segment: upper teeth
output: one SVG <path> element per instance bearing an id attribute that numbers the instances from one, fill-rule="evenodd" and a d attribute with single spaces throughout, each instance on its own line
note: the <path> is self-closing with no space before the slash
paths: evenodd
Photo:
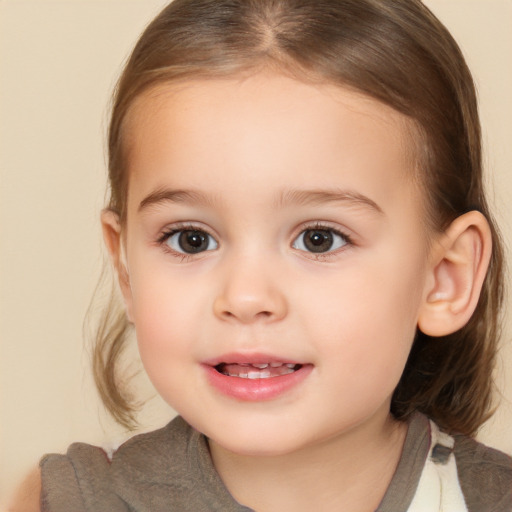
<path id="1" fill-rule="evenodd" d="M 269 378 L 271 375 L 270 371 L 249 371 L 247 374 L 247 378 L 252 379 Z"/>
<path id="2" fill-rule="evenodd" d="M 260 369 L 265 369 L 269 367 L 273 368 L 277 368 L 283 366 L 283 365 L 287 367 L 293 369 L 296 365 L 297 364 L 293 363 L 271 362 L 269 363 L 226 363 L 229 364 L 236 364 L 241 367 L 252 367 L 250 366 Z"/>
<path id="3" fill-rule="evenodd" d="M 272 363 L 224 363 L 218 366 L 218 371 L 227 375 L 237 377 L 252 379 L 262 379 L 286 375 L 287 374 L 292 373 L 297 369 L 297 365 L 294 363 L 270 362 Z"/>
<path id="4" fill-rule="evenodd" d="M 233 377 L 236 377 L 252 379 L 263 379 L 270 378 L 274 376 L 282 376 L 291 373 L 293 373 L 293 369 L 286 366 L 282 365 L 282 368 L 277 375 L 272 375 L 271 371 L 267 369 L 259 370 L 242 370 L 239 372 L 228 371 L 226 374 Z"/>

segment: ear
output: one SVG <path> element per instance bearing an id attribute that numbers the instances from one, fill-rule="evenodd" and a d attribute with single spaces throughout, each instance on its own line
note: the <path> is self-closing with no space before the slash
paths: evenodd
<path id="1" fill-rule="evenodd" d="M 132 297 L 128 271 L 127 267 L 121 233 L 121 225 L 118 214 L 110 210 L 106 209 L 102 211 L 101 218 L 103 237 L 113 264 L 117 274 L 120 287 L 125 303 L 128 320 L 132 323 Z"/>
<path id="2" fill-rule="evenodd" d="M 426 291 L 426 297 L 421 307 L 418 322 L 419 329 L 424 333 L 430 336 L 444 336 L 452 333 L 463 327 L 468 322 L 476 308 L 491 256 L 492 246 L 491 232 L 488 222 L 482 214 L 476 211 L 471 211 L 455 219 L 449 227 L 436 243 L 433 252 L 434 256 L 430 278 Z"/>

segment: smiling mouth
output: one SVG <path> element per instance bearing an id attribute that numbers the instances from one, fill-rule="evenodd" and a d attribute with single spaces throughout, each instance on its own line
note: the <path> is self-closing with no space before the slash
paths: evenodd
<path id="1" fill-rule="evenodd" d="M 278 377 L 291 374 L 300 369 L 303 365 L 294 363 L 270 362 L 272 363 L 263 363 L 259 364 L 255 363 L 222 363 L 218 364 L 214 367 L 216 371 L 224 375 L 232 377 L 236 377 L 244 379 L 266 379 Z"/>

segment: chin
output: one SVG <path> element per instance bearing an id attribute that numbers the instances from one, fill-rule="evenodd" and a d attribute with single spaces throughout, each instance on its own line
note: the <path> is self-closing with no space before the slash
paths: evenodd
<path id="1" fill-rule="evenodd" d="M 270 426 L 270 428 L 248 428 L 244 429 L 235 427 L 228 429 L 215 430 L 210 428 L 204 433 L 208 439 L 223 449 L 239 456 L 256 457 L 275 457 L 284 455 L 299 451 L 307 445 L 315 441 L 306 438 L 302 429 L 297 432 L 293 432 L 293 429 L 287 428 L 278 429 Z"/>

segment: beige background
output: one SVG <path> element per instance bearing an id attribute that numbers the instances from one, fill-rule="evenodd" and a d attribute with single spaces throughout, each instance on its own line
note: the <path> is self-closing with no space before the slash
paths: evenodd
<path id="1" fill-rule="evenodd" d="M 0 510 L 16 482 L 47 451 L 62 451 L 73 440 L 110 445 L 119 442 L 127 435 L 110 421 L 99 404 L 89 376 L 88 359 L 82 343 L 82 321 L 103 261 L 98 216 L 103 203 L 105 170 L 103 145 L 109 93 L 122 63 L 140 31 L 165 2 L 161 0 L 0 0 L 0 393 Z M 475 74 L 480 93 L 486 148 L 486 159 L 497 213 L 509 246 L 512 239 L 512 42 L 512 0 L 429 0 L 425 3 L 446 23 L 460 43 Z M 499 381 L 504 394 L 498 413 L 479 435 L 486 442 L 512 454 L 512 329 L 509 317 L 500 364 Z M 142 412 L 142 428 L 148 429 L 165 423 L 172 412 L 156 398 Z"/>

